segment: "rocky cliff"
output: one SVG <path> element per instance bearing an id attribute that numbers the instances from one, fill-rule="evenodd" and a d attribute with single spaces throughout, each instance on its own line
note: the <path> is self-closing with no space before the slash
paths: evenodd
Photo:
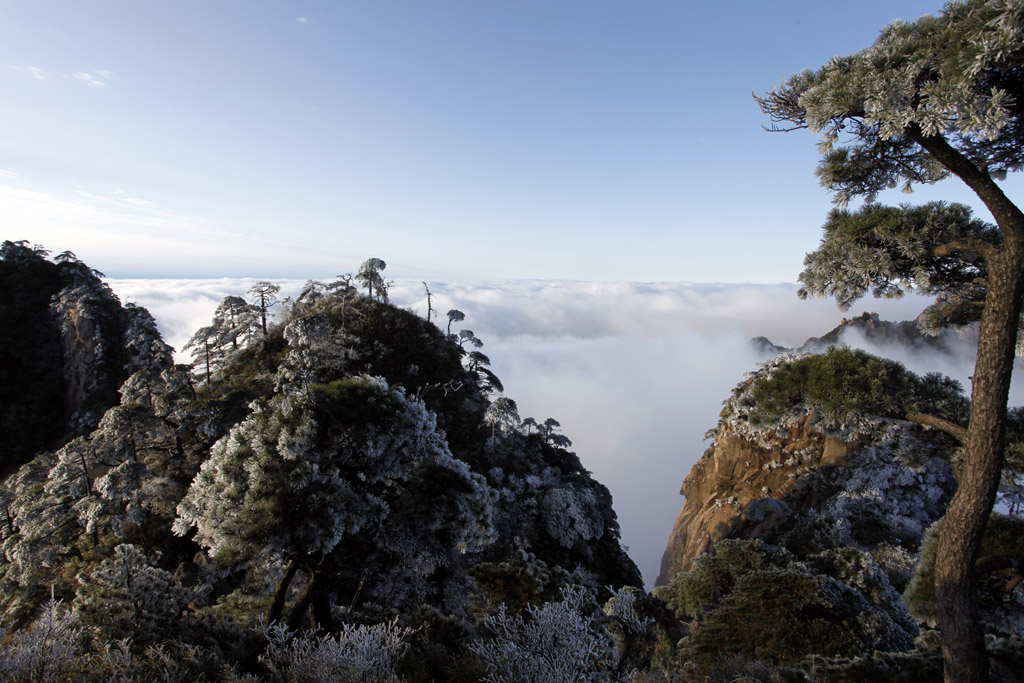
<path id="1" fill-rule="evenodd" d="M 0 449 L 0 477 L 4 477 L 41 450 L 52 449 L 95 428 L 104 411 L 119 402 L 118 388 L 133 372 L 145 367 L 167 368 L 172 362 L 172 349 L 164 343 L 148 310 L 131 305 L 123 306 L 97 274 L 67 251 L 50 261 L 46 250 L 19 242 L 4 241 L 0 248 L 0 426 L 5 436 Z"/>
<path id="2" fill-rule="evenodd" d="M 667 585 L 679 572 L 691 570 L 693 561 L 721 539 L 761 539 L 782 543 L 792 550 L 803 551 L 850 546 L 875 552 L 879 564 L 900 565 L 903 581 L 925 530 L 941 513 L 956 486 L 949 463 L 954 447 L 948 438 L 896 417 L 898 409 L 874 406 L 876 414 L 854 410 L 844 417 L 827 404 L 816 405 L 798 390 L 787 397 L 785 404 L 766 417 L 765 407 L 777 398 L 764 391 L 773 376 L 790 371 L 808 381 L 799 356 L 783 355 L 766 364 L 737 387 L 723 409 L 710 446 L 685 479 L 681 491 L 685 501 L 670 536 L 656 584 Z M 836 394 L 849 391 L 836 379 Z M 926 392 L 928 387 L 921 385 L 915 391 Z"/>

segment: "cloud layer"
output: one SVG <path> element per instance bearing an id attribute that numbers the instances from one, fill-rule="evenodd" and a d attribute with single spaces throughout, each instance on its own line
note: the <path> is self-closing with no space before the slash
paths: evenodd
<path id="1" fill-rule="evenodd" d="M 523 417 L 557 418 L 586 467 L 612 490 L 625 541 L 649 585 L 657 575 L 661 555 L 682 500 L 678 490 L 686 474 L 705 449 L 703 434 L 716 424 L 723 399 L 760 358 L 747 341 L 761 334 L 782 345 L 796 346 L 837 326 L 841 319 L 869 309 L 892 321 L 911 319 L 923 308 L 923 300 L 869 301 L 845 314 L 828 301 L 798 301 L 795 285 L 702 285 L 679 283 L 627 283 L 506 281 L 486 283 L 428 282 L 443 327 L 447 310 L 456 308 L 467 316 L 452 328 L 471 329 L 485 342 L 484 350 Z M 151 310 L 169 343 L 180 349 L 196 328 L 208 323 L 215 307 L 226 294 L 243 294 L 256 280 L 247 277 L 212 280 L 110 280 L 116 293 Z M 899 349 L 869 348 L 862 339 L 852 338 L 847 342 L 898 359 L 917 372 L 940 370 L 966 383 L 974 362 L 969 346 L 953 357 L 913 356 Z M 427 307 L 424 284 L 404 279 L 391 285 L 391 300 L 425 316 Z M 280 295 L 296 295 L 304 281 L 285 280 Z M 1015 385 L 1014 404 L 1024 403 L 1024 391 Z"/>

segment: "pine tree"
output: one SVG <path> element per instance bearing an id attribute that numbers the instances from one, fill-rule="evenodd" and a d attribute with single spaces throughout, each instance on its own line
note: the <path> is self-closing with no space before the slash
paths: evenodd
<path id="1" fill-rule="evenodd" d="M 890 24 L 872 46 L 856 54 L 838 57 L 816 71 L 803 71 L 758 101 L 780 130 L 807 129 L 822 135 L 818 176 L 843 208 L 852 198 L 865 197 L 869 203 L 854 213 L 838 209 L 829 216 L 821 246 L 807 258 L 802 295 L 834 295 L 843 306 L 870 290 L 881 296 L 898 296 L 912 288 L 940 296 L 931 319 L 955 322 L 980 318 L 979 342 L 968 427 L 932 419 L 931 426 L 945 429 L 963 442 L 966 455 L 958 472 L 959 488 L 947 511 L 941 537 L 936 581 L 947 682 L 987 681 L 987 660 L 972 576 L 981 540 L 998 489 L 1002 467 L 1008 394 L 1024 296 L 1024 215 L 996 182 L 1024 164 L 1024 5 L 1006 0 L 970 0 L 948 4 L 941 16 Z M 931 204 L 921 207 L 881 207 L 871 203 L 886 188 L 936 182 L 952 176 L 966 184 L 993 214 L 995 227 L 972 220 L 964 207 Z"/>

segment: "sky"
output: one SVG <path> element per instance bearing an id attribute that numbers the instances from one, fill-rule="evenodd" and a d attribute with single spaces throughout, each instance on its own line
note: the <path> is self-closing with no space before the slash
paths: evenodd
<path id="1" fill-rule="evenodd" d="M 329 277 L 354 270 L 366 257 L 384 258 L 393 277 L 464 279 L 527 278 L 599 281 L 794 282 L 805 253 L 815 247 L 831 199 L 815 180 L 815 137 L 809 133 L 772 134 L 752 95 L 778 85 L 787 75 L 869 45 L 887 23 L 941 10 L 941 2 L 870 0 L 855 5 L 801 1 L 783 3 L 577 0 L 417 0 L 276 2 L 253 0 L 138 2 L 134 0 L 8 0 L 0 5 L 0 219 L 5 239 L 25 239 L 60 252 L 67 249 L 112 277 Z M 943 198 L 970 199 L 953 184 L 937 190 Z"/>
<path id="2" fill-rule="evenodd" d="M 829 301 L 800 302 L 794 294 L 804 255 L 816 247 L 831 200 L 815 179 L 816 139 L 810 132 L 771 133 L 751 93 L 764 93 L 791 74 L 870 45 L 886 24 L 942 10 L 940 0 L 784 3 L 578 0 L 408 0 L 275 2 L 264 0 L 4 0 L 0 13 L 0 239 L 27 240 L 58 252 L 69 250 L 106 275 L 121 298 L 150 307 L 168 340 L 179 349 L 226 294 L 243 294 L 256 278 L 276 280 L 294 291 L 305 278 L 331 279 L 373 256 L 386 261 L 396 303 L 424 312 L 422 280 L 439 296 L 438 309 L 461 308 L 523 416 L 558 418 L 586 467 L 612 489 L 626 544 L 650 584 L 681 501 L 678 490 L 730 390 L 757 361 L 746 340 L 761 334 L 789 346 L 832 329 L 844 315 Z M 883 197 L 889 203 L 943 199 L 979 205 L 954 182 Z M 924 303 L 912 298 L 897 302 L 867 301 L 846 316 L 873 309 L 892 321 L 913 318 Z M 914 370 L 940 366 L 963 380 L 970 374 L 970 361 L 910 357 Z M 1019 177 L 1003 183 L 1011 199 L 1024 193 Z"/>

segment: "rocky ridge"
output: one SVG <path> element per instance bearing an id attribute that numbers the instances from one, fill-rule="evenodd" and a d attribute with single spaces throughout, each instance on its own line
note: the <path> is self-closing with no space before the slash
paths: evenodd
<path id="1" fill-rule="evenodd" d="M 0 449 L 0 477 L 5 476 L 40 451 L 57 448 L 75 436 L 82 436 L 96 427 L 105 410 L 119 403 L 118 389 L 131 374 L 143 368 L 165 368 L 171 366 L 173 349 L 163 342 L 153 318 L 146 309 L 129 304 L 123 305 L 95 271 L 66 251 L 50 262 L 46 250 L 20 242 L 4 241 L 0 247 L 0 418 L 6 439 Z"/>
<path id="2" fill-rule="evenodd" d="M 859 415 L 840 425 L 821 420 L 808 405 L 797 404 L 777 421 L 765 425 L 750 419 L 758 407 L 752 400 L 752 387 L 778 370 L 799 362 L 800 355 L 782 353 L 739 384 L 725 404 L 718 424 L 708 435 L 714 441 L 687 475 L 680 492 L 685 498 L 664 553 L 657 585 L 666 585 L 680 572 L 691 570 L 694 561 L 721 539 L 785 539 L 792 544 L 822 548 L 850 545 L 884 554 L 915 552 L 928 526 L 939 517 L 956 487 L 950 463 L 955 446 L 946 435 L 926 431 L 917 424 L 889 416 Z M 820 532 L 808 528 L 816 524 L 823 526 Z"/>

